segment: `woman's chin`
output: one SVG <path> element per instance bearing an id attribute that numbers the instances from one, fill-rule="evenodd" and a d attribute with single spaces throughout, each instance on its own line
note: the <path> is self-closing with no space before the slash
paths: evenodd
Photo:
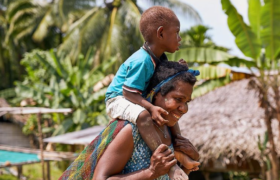
<path id="1" fill-rule="evenodd" d="M 177 118 L 175 121 L 175 118 L 169 119 L 169 122 L 167 124 L 167 126 L 171 127 L 175 125 L 178 121 Z"/>

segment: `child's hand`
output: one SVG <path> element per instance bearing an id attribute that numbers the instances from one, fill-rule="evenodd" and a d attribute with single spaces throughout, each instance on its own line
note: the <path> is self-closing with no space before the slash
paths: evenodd
<path id="1" fill-rule="evenodd" d="M 154 121 L 160 126 L 164 125 L 164 124 L 168 123 L 168 121 L 164 119 L 161 115 L 162 114 L 168 115 L 168 112 L 166 111 L 162 108 L 157 106 L 153 106 L 150 110 L 151 116 Z"/>
<path id="2" fill-rule="evenodd" d="M 184 59 L 180 59 L 178 62 L 180 63 L 178 64 L 184 65 L 188 67 L 188 65 Z"/>
<path id="3" fill-rule="evenodd" d="M 189 140 L 182 136 L 178 134 L 176 138 L 175 137 L 173 145 L 175 150 L 180 151 L 187 155 L 191 158 L 196 161 L 199 159 L 199 154 L 195 147 L 192 144 Z"/>

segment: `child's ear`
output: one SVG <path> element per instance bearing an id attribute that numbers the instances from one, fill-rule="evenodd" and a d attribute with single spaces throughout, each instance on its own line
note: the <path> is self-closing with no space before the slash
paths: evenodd
<path id="1" fill-rule="evenodd" d="M 163 30 L 163 26 L 159 26 L 157 30 L 157 38 L 162 38 L 163 37 L 162 33 L 163 34 L 162 32 Z"/>

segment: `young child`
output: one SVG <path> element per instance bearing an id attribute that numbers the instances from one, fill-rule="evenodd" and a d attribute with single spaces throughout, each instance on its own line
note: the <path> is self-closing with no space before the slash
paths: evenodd
<path id="1" fill-rule="evenodd" d="M 157 132 L 156 132 L 153 119 L 157 125 L 161 126 L 168 121 L 162 118 L 161 114 L 168 114 L 168 112 L 161 108 L 153 105 L 141 96 L 146 93 L 145 90 L 148 86 L 150 80 L 158 63 L 162 61 L 168 61 L 164 52 L 168 52 L 173 53 L 179 49 L 181 38 L 179 35 L 180 27 L 180 23 L 173 11 L 167 8 L 159 6 L 155 6 L 143 12 L 140 22 L 140 30 L 145 40 L 144 46 L 130 56 L 120 67 L 113 80 L 107 90 L 106 97 L 106 110 L 109 116 L 114 119 L 116 118 L 128 120 L 137 125 L 139 131 L 143 139 L 153 152 L 162 142 Z M 185 178 L 178 166 L 171 169 L 169 176 L 172 179 L 180 174 Z M 181 134 L 178 123 L 171 129 L 172 136 L 176 138 L 176 136 Z M 195 167 L 198 163 L 190 160 L 189 162 Z M 179 63 L 187 63 L 183 60 L 180 60 Z M 175 117 L 179 119 L 181 117 Z"/>

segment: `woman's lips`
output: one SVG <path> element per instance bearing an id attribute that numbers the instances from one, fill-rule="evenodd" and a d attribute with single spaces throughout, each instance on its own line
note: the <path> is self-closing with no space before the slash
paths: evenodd
<path id="1" fill-rule="evenodd" d="M 177 115 L 173 113 L 171 113 L 176 119 L 180 119 L 181 115 Z"/>

